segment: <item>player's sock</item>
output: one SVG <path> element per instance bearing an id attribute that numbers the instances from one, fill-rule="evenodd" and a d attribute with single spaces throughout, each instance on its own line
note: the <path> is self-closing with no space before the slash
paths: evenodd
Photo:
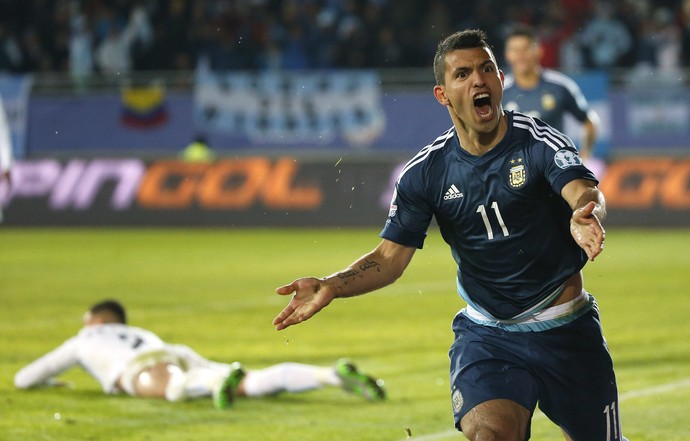
<path id="1" fill-rule="evenodd" d="M 325 386 L 341 386 L 341 381 L 333 368 L 308 365 L 296 363 L 282 363 L 265 369 L 248 372 L 243 384 L 245 395 L 252 397 L 257 397 L 285 392 L 297 393 L 321 388 Z"/>

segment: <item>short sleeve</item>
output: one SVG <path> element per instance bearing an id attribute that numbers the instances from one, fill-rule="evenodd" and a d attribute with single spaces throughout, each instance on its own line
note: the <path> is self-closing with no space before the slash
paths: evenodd
<path id="1" fill-rule="evenodd" d="M 574 81 L 569 79 L 565 88 L 565 92 L 564 109 L 580 122 L 585 122 L 588 118 L 589 105 L 585 97 L 578 86 Z"/>
<path id="2" fill-rule="evenodd" d="M 579 156 L 576 148 L 571 144 L 556 151 L 550 148 L 546 148 L 545 161 L 545 175 L 553 190 L 558 194 L 560 194 L 564 186 L 571 181 L 578 179 L 586 179 L 598 183 L 596 176 L 584 165 L 582 160 Z"/>
<path id="3" fill-rule="evenodd" d="M 422 248 L 433 215 L 433 211 L 425 192 L 426 187 L 420 173 L 419 166 L 408 171 L 400 177 L 396 185 L 386 223 L 380 235 L 383 238 L 405 246 L 413 246 L 417 248 Z"/>

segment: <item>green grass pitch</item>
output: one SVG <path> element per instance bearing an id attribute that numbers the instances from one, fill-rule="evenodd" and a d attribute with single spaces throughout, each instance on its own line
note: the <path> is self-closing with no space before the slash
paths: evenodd
<path id="1" fill-rule="evenodd" d="M 338 300 L 307 323 L 276 333 L 270 322 L 289 300 L 274 294 L 274 288 L 301 275 L 327 275 L 345 266 L 378 244 L 377 229 L 4 229 L 0 231 L 0 440 L 140 440 L 144 441 L 217 440 L 319 440 L 396 441 L 408 438 L 428 441 L 464 439 L 452 431 L 447 352 L 452 338 L 450 322 L 462 303 L 454 291 L 454 270 L 448 249 L 436 232 L 431 232 L 424 250 L 418 251 L 406 273 L 396 284 L 360 298 Z M 74 384 L 74 388 L 15 391 L 11 380 L 20 367 L 74 335 L 81 325 L 81 315 L 90 304 L 104 298 L 119 298 L 128 306 L 131 324 L 147 327 L 168 341 L 188 344 L 207 358 L 230 362 L 238 360 L 251 369 L 286 361 L 327 365 L 346 355 L 387 382 L 389 401 L 371 404 L 333 389 L 240 401 L 229 411 L 216 411 L 208 400 L 173 403 L 102 394 L 97 383 L 77 368 L 61 376 Z M 690 230 L 629 230 L 609 228 L 605 253 L 585 268 L 585 286 L 598 297 L 605 333 L 617 367 L 624 432 L 631 441 L 690 441 Z M 562 440 L 559 431 L 540 413 L 535 414 L 532 440 Z"/>

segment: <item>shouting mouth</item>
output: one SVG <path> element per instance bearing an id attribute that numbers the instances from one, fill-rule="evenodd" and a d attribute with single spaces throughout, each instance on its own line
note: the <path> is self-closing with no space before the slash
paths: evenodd
<path id="1" fill-rule="evenodd" d="M 493 109 L 491 103 L 491 98 L 489 94 L 485 92 L 474 95 L 473 102 L 475 111 L 480 118 L 484 120 L 492 118 L 493 113 Z"/>

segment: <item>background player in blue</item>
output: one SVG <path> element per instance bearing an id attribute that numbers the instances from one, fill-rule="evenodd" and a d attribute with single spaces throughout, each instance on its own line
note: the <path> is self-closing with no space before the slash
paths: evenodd
<path id="1" fill-rule="evenodd" d="M 472 440 L 524 441 L 530 437 L 530 420 L 536 405 L 561 428 L 568 441 L 622 441 L 615 374 L 599 323 L 598 309 L 593 297 L 583 289 L 581 269 L 588 259 L 593 260 L 603 249 L 604 231 L 600 222 L 605 216 L 605 201 L 591 172 L 583 166 L 576 150 L 569 138 L 540 121 L 516 112 L 504 112 L 501 103 L 504 77 L 482 31 L 468 30 L 452 34 L 439 44 L 434 62 L 436 100 L 448 109 L 453 126 L 421 151 L 402 169 L 379 246 L 341 271 L 323 278 L 303 277 L 277 289 L 279 295 L 295 294 L 273 323 L 280 330 L 306 320 L 337 298 L 359 295 L 393 283 L 404 271 L 417 249 L 422 247 L 433 215 L 458 265 L 457 290 L 468 303 L 453 319 L 455 338 L 450 350 L 452 404 L 456 427 Z"/>
<path id="2" fill-rule="evenodd" d="M 582 124 L 583 134 L 580 149 L 580 158 L 585 159 L 591 155 L 597 134 L 598 116 L 591 108 L 575 81 L 561 73 L 541 66 L 542 51 L 541 46 L 532 29 L 526 26 L 517 26 L 508 35 L 505 42 L 505 57 L 511 69 L 510 74 L 506 76 L 503 102 L 506 110 L 519 111 L 538 118 L 560 131 L 564 131 L 564 114 L 570 114 Z"/>

